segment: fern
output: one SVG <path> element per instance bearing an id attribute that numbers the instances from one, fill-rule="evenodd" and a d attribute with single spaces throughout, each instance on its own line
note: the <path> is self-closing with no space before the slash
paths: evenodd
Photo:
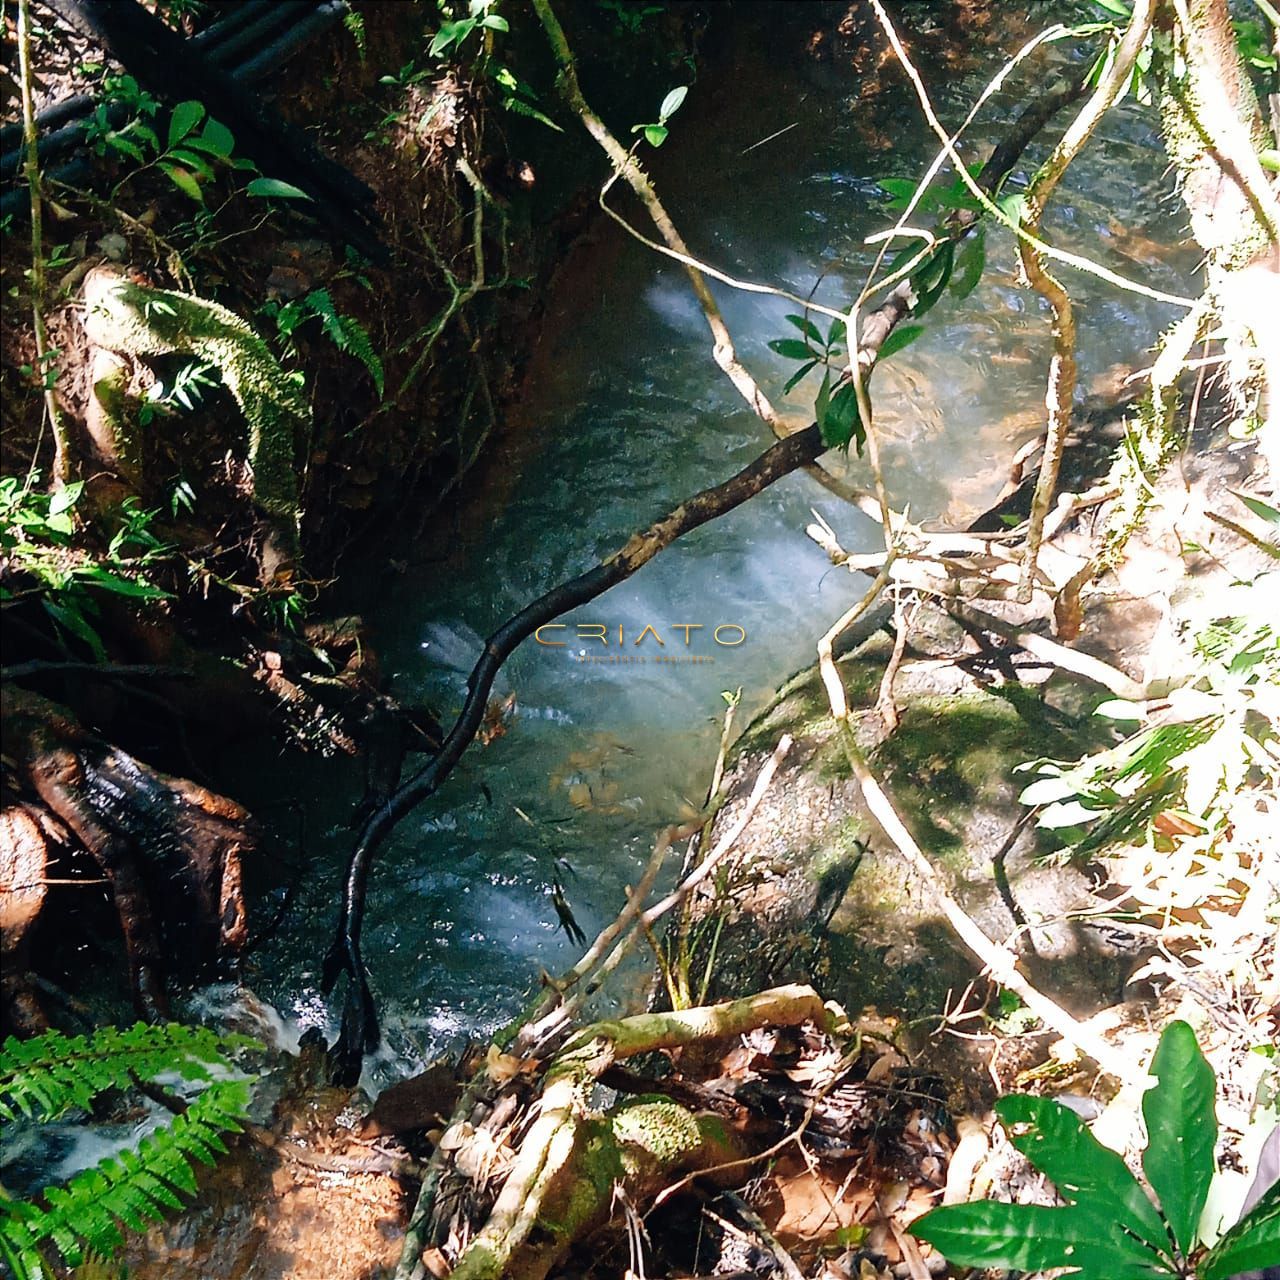
<path id="1" fill-rule="evenodd" d="M 359 359 L 372 377 L 380 399 L 384 394 L 384 372 L 381 360 L 374 349 L 369 335 L 362 325 L 352 317 L 338 313 L 328 289 L 317 289 L 308 294 L 305 301 L 313 313 L 321 322 L 324 331 L 338 349 Z"/>
<path id="2" fill-rule="evenodd" d="M 0 1051 L 0 1115 L 11 1121 L 20 1115 L 47 1122 L 74 1107 L 87 1107 L 100 1092 L 171 1074 L 207 1084 L 181 1114 L 140 1141 L 136 1148 L 123 1150 L 76 1174 L 65 1186 L 46 1188 L 39 1201 L 16 1201 L 0 1193 L 0 1257 L 18 1280 L 46 1280 L 53 1275 L 44 1250 L 52 1244 L 68 1267 L 78 1266 L 91 1254 L 108 1255 L 122 1245 L 124 1229 L 143 1230 L 184 1205 L 181 1197 L 197 1191 L 192 1161 L 210 1165 L 226 1148 L 221 1135 L 238 1131 L 248 1106 L 250 1083 L 247 1079 L 214 1079 L 214 1073 L 228 1071 L 227 1051 L 255 1043 L 243 1037 L 221 1037 L 202 1027 L 138 1025 L 129 1029 L 102 1028 L 85 1038 L 51 1032 L 24 1043 L 9 1038 Z"/>
<path id="3" fill-rule="evenodd" d="M 88 1109 L 95 1097 L 106 1090 L 130 1088 L 137 1080 L 152 1080 L 174 1073 L 189 1081 L 211 1080 L 210 1068 L 226 1068 L 226 1051 L 253 1043 L 238 1037 L 221 1037 L 208 1029 L 177 1024 L 150 1025 L 140 1023 L 129 1029 L 100 1028 L 90 1036 L 69 1037 L 55 1030 L 23 1042 L 10 1036 L 0 1048 L 0 1121 L 12 1121 L 22 1116 L 30 1120 L 53 1121 L 72 1108 Z"/>

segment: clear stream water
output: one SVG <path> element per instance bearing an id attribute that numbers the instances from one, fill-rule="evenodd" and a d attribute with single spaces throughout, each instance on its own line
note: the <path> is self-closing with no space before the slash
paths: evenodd
<path id="1" fill-rule="evenodd" d="M 875 545 L 876 528 L 804 476 L 792 476 L 722 520 L 685 538 L 625 584 L 562 621 L 623 626 L 627 652 L 648 662 L 609 666 L 578 663 L 579 652 L 616 653 L 588 640 L 557 649 L 526 642 L 508 664 L 501 692 L 517 701 L 505 735 L 471 751 L 444 790 L 400 825 L 372 875 L 364 945 L 388 1031 L 380 1072 L 411 1069 L 468 1034 L 482 1035 L 514 1014 L 543 968 L 556 973 L 579 952 L 559 928 L 551 894 L 554 859 L 566 859 L 565 893 L 588 936 L 617 911 L 660 825 L 701 802 L 714 759 L 725 690 L 743 688 L 742 725 L 788 675 L 813 660 L 815 639 L 855 598 L 860 582 L 834 569 L 803 532 L 816 509 L 852 550 Z M 705 324 L 681 271 L 603 222 L 561 275 L 531 376 L 515 415 L 452 519 L 441 519 L 418 549 L 421 563 L 389 584 L 371 613 L 398 694 L 432 698 L 448 724 L 483 636 L 540 592 L 589 566 L 685 495 L 728 477 L 770 442 L 713 363 Z M 693 89 L 651 171 L 671 212 L 694 250 L 729 272 L 787 288 L 841 306 L 859 289 L 871 257 L 862 237 L 891 223 L 876 177 L 919 173 L 933 152 L 913 97 L 893 79 L 872 126 L 854 74 L 829 65 L 765 66 L 760 50 L 743 49 L 731 71 Z M 1012 237 L 991 231 L 986 276 L 963 303 L 946 298 L 929 317 L 926 335 L 878 371 L 873 392 L 894 500 L 935 524 L 962 526 L 996 497 L 1013 451 L 1040 427 L 1049 334 L 1043 309 L 1014 281 Z M 1130 105 L 1108 119 L 1101 139 L 1072 170 L 1048 223 L 1054 237 L 1173 294 L 1190 292 L 1194 258 L 1166 250 L 1183 231 L 1151 112 Z M 298 901 L 248 979 L 294 1030 L 318 1023 L 334 1031 L 318 989 L 319 960 L 329 941 L 359 782 L 349 760 L 286 781 L 306 807 L 313 865 Z M 1083 389 L 1143 363 L 1148 346 L 1176 311 L 1074 273 Z M 813 382 L 781 394 L 794 365 L 768 351 L 767 340 L 791 334 L 788 303 L 714 286 L 742 357 L 774 400 L 801 424 L 812 419 Z M 955 122 L 1023 30 L 999 38 L 967 73 L 943 82 L 935 100 L 944 120 Z M 969 139 L 980 157 L 1018 110 L 1026 81 L 1013 80 Z M 259 787 L 279 787 L 279 760 L 266 748 L 242 762 Z M 722 648 L 708 638 L 721 623 L 744 628 L 744 643 Z M 656 654 L 715 658 L 700 664 L 655 664 Z M 631 643 L 651 623 L 667 645 Z M 686 650 L 674 623 L 702 624 Z M 1050 79 L 1041 61 L 1029 77 L 1033 92 Z M 868 479 L 854 458 L 850 478 Z"/>

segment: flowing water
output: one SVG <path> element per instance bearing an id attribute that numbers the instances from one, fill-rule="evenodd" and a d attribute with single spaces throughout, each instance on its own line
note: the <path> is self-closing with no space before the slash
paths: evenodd
<path id="1" fill-rule="evenodd" d="M 466 1034 L 482 1034 L 513 1015 L 544 968 L 556 973 L 579 952 L 559 926 L 552 892 L 556 878 L 588 936 L 618 910 L 661 825 L 699 805 L 709 782 L 727 690 L 743 689 L 740 725 L 813 653 L 817 637 L 860 593 L 863 581 L 832 567 L 803 531 L 818 510 L 852 551 L 876 545 L 877 528 L 800 474 L 675 545 L 628 582 L 562 620 L 564 648 L 525 643 L 508 663 L 499 695 L 516 701 L 503 735 L 470 751 L 446 788 L 401 825 L 374 869 L 364 944 L 389 1035 L 383 1069 L 406 1069 Z M 713 363 L 706 325 L 681 270 L 603 221 L 560 276 L 535 364 L 515 414 L 453 521 L 440 521 L 371 613 L 397 694 L 432 699 L 448 724 L 483 636 L 539 593 L 586 568 L 686 495 L 725 478 L 757 455 L 771 439 Z M 933 152 L 913 96 L 895 77 L 869 112 L 856 77 L 829 64 L 766 65 L 768 50 L 746 47 L 716 85 L 694 88 L 651 172 L 690 245 L 724 270 L 843 306 L 860 287 L 872 256 L 862 238 L 892 222 L 876 178 L 919 173 Z M 996 497 L 1014 450 L 1040 428 L 1050 335 L 1042 307 L 1015 282 L 1012 237 L 992 231 L 984 279 L 967 299 L 940 302 L 920 340 L 878 370 L 873 391 L 893 500 L 936 526 L 962 526 Z M 1182 233 L 1151 113 L 1130 105 L 1107 119 L 1101 138 L 1072 170 L 1048 223 L 1053 237 L 1127 275 L 1173 293 L 1191 292 L 1192 259 L 1162 250 Z M 318 990 L 318 960 L 330 938 L 357 788 L 349 762 L 321 767 L 306 780 L 307 844 L 315 859 L 295 909 L 256 960 L 252 984 L 295 1023 L 331 1026 Z M 1081 385 L 1087 390 L 1145 362 L 1146 349 L 1177 311 L 1072 272 L 1079 312 Z M 813 379 L 782 393 L 795 364 L 769 352 L 768 340 L 791 335 L 792 303 L 713 286 L 744 361 L 783 410 L 800 425 L 812 419 Z M 936 93 L 942 118 L 955 122 L 1016 40 L 1010 35 Z M 990 104 L 971 144 L 998 139 L 1026 92 L 1017 79 Z M 609 646 L 575 636 L 576 623 L 606 626 Z M 276 765 L 262 757 L 245 761 L 265 783 Z M 619 654 L 646 659 L 613 665 L 579 659 Z M 868 484 L 866 465 L 850 459 L 849 478 Z M 639 225 L 640 212 L 615 191 L 615 201 Z"/>

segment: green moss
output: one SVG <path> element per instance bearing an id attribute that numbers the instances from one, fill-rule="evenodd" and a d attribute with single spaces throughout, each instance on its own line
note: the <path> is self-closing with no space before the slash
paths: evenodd
<path id="1" fill-rule="evenodd" d="M 248 429 L 247 459 L 253 474 L 254 498 L 260 508 L 297 539 L 298 491 L 295 469 L 296 433 L 310 426 L 310 406 L 298 387 L 280 366 L 265 342 L 246 322 L 222 305 L 189 295 L 143 286 L 101 269 L 90 274 L 85 287 L 85 330 L 91 342 L 105 349 L 142 359 L 184 353 L 216 368 L 243 413 Z"/>
<path id="2" fill-rule="evenodd" d="M 641 1096 L 630 1101 L 613 1112 L 610 1117 L 614 1138 L 622 1152 L 622 1161 L 629 1175 L 637 1175 L 655 1167 L 673 1167 L 699 1150 L 703 1139 L 696 1120 L 686 1108 L 660 1096 Z"/>

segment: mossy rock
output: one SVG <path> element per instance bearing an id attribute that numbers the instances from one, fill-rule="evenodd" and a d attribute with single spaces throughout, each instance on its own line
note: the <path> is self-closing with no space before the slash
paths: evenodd
<path id="1" fill-rule="evenodd" d="M 728 825 L 745 802 L 762 763 L 784 732 L 796 741 L 740 841 L 727 902 L 703 898 L 698 908 L 709 920 L 724 914 L 709 991 L 722 998 L 788 981 L 809 981 L 854 1011 L 870 1004 L 911 1019 L 940 1011 L 949 990 L 960 990 L 978 971 L 915 876 L 868 815 L 831 717 L 819 672 L 814 668 L 794 676 L 742 735 L 729 757 L 728 800 L 717 821 Z M 888 645 L 877 640 L 838 662 L 855 718 L 855 735 L 903 819 L 927 855 L 946 869 L 961 902 L 992 938 L 1006 940 L 1017 927 L 995 884 L 991 862 L 1026 811 L 1017 798 L 1026 781 L 1016 766 L 1042 758 L 1075 758 L 1090 745 L 1088 733 L 1022 686 L 982 689 L 956 667 L 940 667 L 918 675 L 905 668 L 897 683 L 900 726 L 886 739 L 874 710 Z M 1082 1008 L 1116 995 L 1116 966 L 1109 945 L 1078 928 L 1060 925 L 1036 934 L 1049 988 L 1075 987 L 1065 1002 Z M 1006 854 L 1013 895 L 1031 917 L 1057 918 L 1096 903 L 1082 873 L 1049 861 L 1033 827 L 1027 828 Z M 699 983 L 713 927 L 706 928 L 693 977 Z"/>

